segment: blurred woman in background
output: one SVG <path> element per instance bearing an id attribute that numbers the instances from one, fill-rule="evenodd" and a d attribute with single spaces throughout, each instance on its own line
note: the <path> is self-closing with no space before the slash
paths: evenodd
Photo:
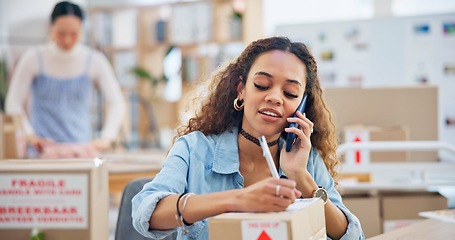
<path id="1" fill-rule="evenodd" d="M 56 146 L 56 143 L 75 144 L 79 146 L 77 150 L 69 150 L 58 153 L 47 153 L 56 157 L 68 157 L 92 155 L 98 151 L 108 149 L 118 134 L 125 111 L 125 102 L 118 82 L 109 63 L 103 54 L 80 43 L 83 30 L 84 14 L 78 5 L 68 2 L 61 2 L 56 4 L 51 15 L 50 37 L 52 41 L 45 45 L 28 50 L 20 59 L 13 75 L 6 101 L 6 113 L 20 115 L 25 133 L 27 144 L 42 153 L 49 146 Z M 94 85 L 98 86 L 104 98 L 104 102 L 107 106 L 107 113 L 99 139 L 94 137 L 91 124 L 90 113 L 91 100 Z"/>

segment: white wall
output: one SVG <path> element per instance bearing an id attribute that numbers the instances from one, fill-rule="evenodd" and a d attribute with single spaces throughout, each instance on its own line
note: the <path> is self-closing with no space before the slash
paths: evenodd
<path id="1" fill-rule="evenodd" d="M 6 2 L 4 1 L 0 1 L 0 54 L 3 52 L 6 46 L 6 30 L 7 26 L 5 18 L 6 12 Z"/>
<path id="2" fill-rule="evenodd" d="M 263 0 L 263 11 L 264 15 L 263 20 L 265 36 L 271 36 L 275 33 L 275 28 L 280 25 L 319 22 L 347 20 L 364 19 L 372 18 L 374 14 L 373 0 L 345 0 L 341 1 L 337 0 L 278 0 Z"/>
<path id="3" fill-rule="evenodd" d="M 110 6 L 115 5 L 119 6 L 126 5 L 130 6 L 131 5 L 148 5 L 146 6 L 155 5 L 178 2 L 183 2 L 186 0 L 87 0 L 87 4 L 90 6 Z"/>
<path id="4" fill-rule="evenodd" d="M 13 45 L 23 45 L 37 43 L 46 38 L 50 15 L 54 4 L 58 2 L 58 0 L 42 0 L 38 1 L 30 0 L 6 0 L 4 4 L 5 9 L 4 15 L 2 17 L 7 25 L 7 36 L 10 41 L 9 43 Z"/>
<path id="5" fill-rule="evenodd" d="M 394 16 L 409 16 L 438 14 L 455 12 L 455 0 L 341 0 L 280 0 L 263 0 L 264 24 L 264 32 L 266 36 L 272 36 L 275 32 L 275 28 L 280 25 L 341 21 L 367 19 L 379 16 L 380 17 L 387 16 L 387 14 Z"/>
<path id="6" fill-rule="evenodd" d="M 9 58 L 13 64 L 24 50 L 30 47 L 45 43 L 48 39 L 48 29 L 50 22 L 50 15 L 56 3 L 60 2 L 60 0 L 0 0 L 0 4 L 1 8 L 0 13 L 0 23 L 1 29 L 0 33 L 2 37 L 0 40 L 3 44 L 7 46 Z M 72 2 L 79 4 L 83 7 L 85 6 L 85 0 L 77 0 Z"/>
<path id="7" fill-rule="evenodd" d="M 406 16 L 425 15 L 446 13 L 455 12 L 455 1 L 451 0 L 393 0 L 391 6 L 391 11 L 394 16 Z"/>

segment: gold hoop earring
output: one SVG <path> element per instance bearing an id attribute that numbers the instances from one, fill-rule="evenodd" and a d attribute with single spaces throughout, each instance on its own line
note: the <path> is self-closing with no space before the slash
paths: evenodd
<path id="1" fill-rule="evenodd" d="M 244 106 L 244 102 L 240 100 L 241 102 L 241 103 L 239 106 L 238 103 L 239 99 L 237 98 L 235 99 L 234 100 L 234 105 L 233 103 L 234 108 L 236 111 L 240 111 L 243 110 Z"/>

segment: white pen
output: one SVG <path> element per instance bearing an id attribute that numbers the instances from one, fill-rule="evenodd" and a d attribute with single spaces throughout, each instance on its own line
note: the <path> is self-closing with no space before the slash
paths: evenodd
<path id="1" fill-rule="evenodd" d="M 273 160 L 271 153 L 267 144 L 266 138 L 264 136 L 260 136 L 259 139 L 260 145 L 262 149 L 263 153 L 263 157 L 264 156 L 266 160 L 271 173 L 273 178 L 280 178 Z"/>

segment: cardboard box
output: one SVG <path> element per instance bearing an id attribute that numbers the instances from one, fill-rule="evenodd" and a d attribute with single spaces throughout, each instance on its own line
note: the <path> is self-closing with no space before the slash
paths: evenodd
<path id="1" fill-rule="evenodd" d="M 383 228 L 384 232 L 391 231 L 401 227 L 407 226 L 418 221 L 424 220 L 425 219 L 419 216 L 419 212 L 446 209 L 448 208 L 447 199 L 438 194 L 428 193 L 421 193 L 417 194 L 413 194 L 392 196 L 382 196 L 382 204 Z"/>
<path id="2" fill-rule="evenodd" d="M 372 237 L 378 235 L 382 233 L 382 221 L 380 211 L 380 202 L 379 197 L 349 197 L 343 196 L 343 202 L 348 209 L 355 215 L 359 218 L 360 222 L 366 238 Z"/>
<path id="3" fill-rule="evenodd" d="M 354 125 L 350 126 L 346 126 L 343 130 L 344 142 L 356 142 L 379 141 L 404 141 L 409 140 L 409 132 L 406 127 L 401 126 L 391 127 L 368 126 L 358 125 Z M 409 151 L 404 150 L 402 151 L 385 151 L 354 150 L 346 152 L 345 162 L 352 164 L 367 164 L 371 162 L 404 162 L 409 161 Z"/>
<path id="4" fill-rule="evenodd" d="M 214 240 L 231 240 L 264 239 L 300 240 L 303 239 L 326 239 L 326 234 L 324 210 L 324 205 L 322 200 L 318 198 L 312 198 L 308 199 L 302 199 L 291 205 L 286 211 L 273 213 L 228 213 L 219 215 L 209 219 L 209 239 Z"/>
<path id="5" fill-rule="evenodd" d="M 52 160 L 37 160 L 8 160 L 0 161 L 0 236 L 4 239 L 28 239 L 33 228 L 37 228 L 45 233 L 45 240 L 78 240 L 82 239 L 93 240 L 108 239 L 108 175 L 107 164 L 98 159 Z"/>
<path id="6" fill-rule="evenodd" d="M 1 130 L 2 139 L 0 141 L 2 149 L 0 159 L 10 159 L 25 158 L 26 154 L 25 134 L 23 133 L 21 125 L 21 121 L 20 116 L 16 115 L 6 115 L 0 114 Z"/>
<path id="7" fill-rule="evenodd" d="M 405 126 L 409 131 L 409 140 L 414 141 L 438 141 L 438 115 L 438 90 L 437 86 L 412 86 L 408 87 L 386 87 L 364 88 L 324 88 L 324 96 L 328 106 L 332 113 L 335 125 L 340 132 L 346 126 L 360 123 L 367 126 Z M 415 162 L 438 161 L 438 155 L 437 151 L 424 151 L 420 152 L 412 151 L 410 154 L 410 161 Z"/>

